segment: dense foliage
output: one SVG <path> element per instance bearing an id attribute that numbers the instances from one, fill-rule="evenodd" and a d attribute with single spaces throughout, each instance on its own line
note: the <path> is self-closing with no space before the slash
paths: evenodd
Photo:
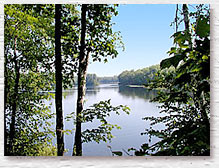
<path id="1" fill-rule="evenodd" d="M 51 37 L 53 33 L 49 28 L 53 17 L 50 11 L 54 9 L 49 5 L 5 5 L 5 54 L 5 155 L 37 155 L 38 148 L 42 150 L 47 147 L 47 143 L 51 141 L 51 134 L 54 130 L 51 130 L 49 120 L 52 116 L 48 107 L 44 104 L 43 99 L 49 98 L 49 95 L 42 94 L 38 94 L 39 92 L 53 89 L 51 83 L 54 83 L 54 76 L 50 70 L 44 71 L 50 66 L 49 62 L 51 62 L 54 51 L 53 50 L 54 48 L 51 42 L 52 41 Z"/>
<path id="2" fill-rule="evenodd" d="M 169 54 L 171 57 L 163 60 L 160 65 L 161 69 L 157 74 L 156 78 L 149 83 L 150 89 L 159 88 L 163 88 L 153 100 L 161 103 L 161 112 L 165 115 L 162 117 L 146 117 L 143 119 L 151 121 L 151 129 L 146 129 L 146 132 L 142 133 L 161 138 L 158 142 L 150 146 L 149 144 L 143 144 L 140 150 L 133 149 L 136 155 L 146 155 L 150 154 L 155 155 L 210 155 L 210 13 L 209 6 L 205 5 L 197 5 L 195 11 L 189 11 L 186 5 L 182 5 L 182 9 L 181 18 L 179 15 L 177 20 L 185 23 L 185 30 L 178 30 L 173 36 L 175 46 L 170 49 Z M 158 130 L 152 128 L 155 124 L 163 123 L 166 129 Z M 173 67 L 171 71 L 167 69 Z"/>
<path id="3" fill-rule="evenodd" d="M 146 68 L 145 68 L 134 71 L 135 70 L 127 71 L 129 70 L 123 71 L 118 77 L 120 86 L 121 85 L 142 85 L 148 83 L 146 82 L 154 78 L 154 74 L 159 70 L 159 65 L 154 65 Z"/>

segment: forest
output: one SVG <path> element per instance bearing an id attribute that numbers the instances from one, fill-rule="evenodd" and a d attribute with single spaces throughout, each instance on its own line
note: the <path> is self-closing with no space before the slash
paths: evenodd
<path id="1" fill-rule="evenodd" d="M 88 66 L 95 62 L 107 63 L 111 59 L 116 59 L 125 47 L 120 31 L 114 31 L 112 18 L 119 15 L 118 4 L 37 4 L 33 5 L 21 4 L 4 4 L 4 11 L 4 147 L 4 156 L 63 156 L 68 152 L 73 156 L 84 156 L 84 145 L 94 142 L 98 144 L 112 141 L 117 130 L 123 129 L 109 117 L 116 116 L 116 120 L 121 116 L 125 117 L 135 115 L 131 104 L 122 103 L 103 97 L 89 106 L 86 105 L 88 95 L 92 96 L 101 91 L 88 92 L 86 87 L 101 84 L 114 84 L 119 82 L 118 93 L 127 98 L 131 94 L 132 102 L 144 100 L 147 95 L 152 103 L 158 104 L 160 116 L 146 114 L 140 119 L 144 122 L 149 122 L 150 126 L 144 128 L 140 135 L 149 137 L 140 146 L 136 147 L 135 142 L 126 149 L 120 148 L 115 150 L 111 144 L 107 146 L 112 156 L 200 156 L 210 156 L 210 10 L 209 5 L 204 4 L 192 5 L 187 4 L 175 5 L 175 13 L 171 13 L 175 18 L 172 23 L 175 32 L 171 36 L 173 43 L 168 52 L 168 57 L 164 58 L 155 65 L 136 70 L 125 70 L 117 76 L 107 77 L 99 77 L 88 72 Z M 75 109 L 65 115 L 65 91 L 76 85 L 76 100 L 71 99 L 71 104 L 75 104 Z M 123 85 L 140 85 L 148 89 L 138 90 L 141 95 L 137 100 L 134 90 L 119 88 Z M 115 88 L 103 94 L 109 96 L 115 92 Z M 69 133 L 71 137 L 71 144 L 66 144 Z M 71 128 L 67 129 L 67 121 L 72 123 Z M 156 129 L 159 124 L 165 125 L 160 129 Z M 86 125 L 96 123 L 95 127 Z M 45 103 L 50 101 L 54 99 L 54 103 Z M 153 96 L 148 95 L 151 89 Z M 158 137 L 155 142 L 153 137 Z M 67 150 L 66 145 L 71 145 Z M 148 109 L 142 107 L 143 111 Z"/>
<path id="2" fill-rule="evenodd" d="M 155 65 L 141 69 L 139 69 L 135 71 L 134 70 L 128 71 L 124 71 L 118 76 L 119 82 L 122 85 L 143 85 L 148 83 L 149 81 L 154 79 L 155 75 L 158 71 L 160 68 L 160 66 L 158 65 Z"/>
<path id="3" fill-rule="evenodd" d="M 111 77 L 112 76 L 103 77 L 99 77 L 95 74 L 92 74 L 88 73 L 86 77 L 86 86 L 96 86 L 100 84 L 109 84 L 118 83 L 119 81 L 117 76 L 116 75 Z M 74 85 L 78 85 L 77 77 L 75 77 L 74 81 Z"/>
<path id="4" fill-rule="evenodd" d="M 96 86 L 100 84 L 109 84 L 118 83 L 122 86 L 135 85 L 139 85 L 139 86 L 147 84 L 147 83 L 155 78 L 155 74 L 160 70 L 160 66 L 158 65 L 152 65 L 152 66 L 141 69 L 135 70 L 137 71 L 131 70 L 126 70 L 121 73 L 117 76 L 107 77 L 99 77 L 95 74 L 90 74 L 88 73 L 86 77 L 86 86 Z M 76 85 L 78 84 L 77 79 L 78 78 L 75 78 L 74 83 Z"/>

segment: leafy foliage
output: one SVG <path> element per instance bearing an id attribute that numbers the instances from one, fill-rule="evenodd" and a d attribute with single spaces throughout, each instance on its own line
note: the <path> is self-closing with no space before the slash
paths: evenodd
<path id="1" fill-rule="evenodd" d="M 113 137 L 112 133 L 111 135 L 111 130 L 114 128 L 120 129 L 120 127 L 119 126 L 115 124 L 111 124 L 107 121 L 107 117 L 109 117 L 112 112 L 114 112 L 118 115 L 119 115 L 121 110 L 122 111 L 129 115 L 130 110 L 129 107 L 123 105 L 115 106 L 117 107 L 112 106 L 110 102 L 111 101 L 110 99 L 106 101 L 101 101 L 98 103 L 93 105 L 89 108 L 83 111 L 82 116 L 83 123 L 84 122 L 93 122 L 94 119 L 96 119 L 100 121 L 100 126 L 97 127 L 99 128 L 91 129 L 86 129 L 86 130 L 82 132 L 83 142 L 86 142 L 95 141 L 99 143 L 101 140 L 106 142 L 107 140 L 111 140 Z"/>
<path id="2" fill-rule="evenodd" d="M 47 15 L 47 11 L 52 10 L 52 5 L 5 5 L 5 136 L 6 142 L 5 155 L 38 155 L 36 150 L 40 146 L 45 145 L 44 142 L 51 142 L 51 134 L 50 122 L 45 122 L 52 118 L 53 115 L 51 114 L 49 109 L 42 100 L 49 98 L 49 95 L 43 94 L 39 94 L 39 92 L 52 89 L 53 88 L 52 84 L 54 80 L 54 76 L 50 70 L 45 71 L 46 67 L 51 67 L 50 63 L 52 60 L 53 52 L 52 37 L 51 39 L 52 34 L 48 27 L 52 22 L 51 15 Z"/>
<path id="3" fill-rule="evenodd" d="M 176 47 L 172 47 L 168 53 L 171 57 L 161 61 L 161 68 L 156 77 L 149 85 L 151 89 L 158 88 L 162 88 L 165 90 L 160 90 L 157 97 L 152 100 L 162 104 L 160 107 L 162 113 L 167 114 L 161 117 L 145 117 L 144 120 L 150 120 L 152 126 L 161 123 L 165 124 L 165 129 L 161 130 L 147 129 L 143 134 L 147 134 L 151 136 L 156 136 L 160 138 L 158 142 L 144 149 L 143 147 L 139 150 L 134 149 L 136 156 L 139 152 L 143 155 L 210 155 L 210 121 L 209 123 L 210 115 L 210 26 L 209 22 L 210 18 L 209 12 L 209 8 L 203 5 L 198 5 L 195 12 L 188 13 L 190 17 L 190 29 L 186 29 L 182 31 L 177 31 L 173 36 Z"/>
<path id="4" fill-rule="evenodd" d="M 65 89 L 70 88 L 74 85 L 75 81 L 74 79 L 75 73 L 79 72 L 78 71 L 78 67 L 79 63 L 78 64 L 79 49 L 80 25 L 79 20 L 80 22 L 79 10 L 77 10 L 77 5 L 69 4 L 64 4 L 66 5 L 61 5 L 61 35 L 62 61 L 62 66 L 63 84 L 63 88 Z"/>
<path id="5" fill-rule="evenodd" d="M 114 106 L 111 104 L 111 100 L 109 99 L 110 100 L 101 101 L 97 103 L 94 104 L 88 108 L 84 110 L 83 111 L 80 119 L 83 125 L 84 124 L 91 122 L 98 121 L 99 125 L 97 128 L 95 128 L 85 129 L 82 133 L 82 143 L 86 143 L 94 141 L 98 143 L 101 141 L 107 142 L 107 140 L 110 141 L 114 137 L 111 133 L 111 132 L 114 128 L 119 129 L 121 129 L 118 125 L 109 123 L 107 120 L 113 112 L 114 113 L 118 115 L 122 112 L 129 114 L 130 112 L 130 108 L 124 105 Z M 73 112 L 64 118 L 68 121 L 72 121 L 70 120 L 73 119 L 75 123 L 75 113 Z"/>
<path id="6" fill-rule="evenodd" d="M 103 59 L 104 63 L 108 62 L 107 57 L 109 57 L 115 58 L 118 54 L 117 48 L 123 48 L 124 50 L 124 46 L 121 40 L 121 37 L 120 32 L 113 32 L 112 27 L 114 23 L 112 23 L 112 17 L 117 15 L 119 13 L 116 9 L 118 5 L 104 5 L 100 4 L 102 5 L 88 5 L 88 13 L 86 27 L 87 31 L 86 46 L 87 55 L 89 52 L 93 61 L 99 61 L 99 62 Z"/>

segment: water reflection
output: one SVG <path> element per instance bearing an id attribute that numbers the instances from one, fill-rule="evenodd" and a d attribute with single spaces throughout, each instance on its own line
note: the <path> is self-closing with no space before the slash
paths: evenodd
<path id="1" fill-rule="evenodd" d="M 126 150 L 132 147 L 138 149 L 143 143 L 148 142 L 148 136 L 141 136 L 141 132 L 144 132 L 145 128 L 150 128 L 149 122 L 142 120 L 143 117 L 150 116 L 159 116 L 159 110 L 156 103 L 149 102 L 149 99 L 153 98 L 156 94 L 156 91 L 149 91 L 143 88 L 138 88 L 120 87 L 115 84 L 102 84 L 95 87 L 87 87 L 86 93 L 85 100 L 86 98 L 85 109 L 92 105 L 102 100 L 106 100 L 111 99 L 112 106 L 117 106 L 121 104 L 126 105 L 132 110 L 129 115 L 122 113 L 119 116 L 113 113 L 108 119 L 109 124 L 110 123 L 119 125 L 122 129 L 118 130 L 114 129 L 111 133 L 116 137 L 111 140 L 113 141 L 108 143 L 102 142 L 98 144 L 96 142 L 84 143 L 83 146 L 83 156 L 112 156 L 107 146 L 110 145 L 113 150 L 120 150 L 124 149 Z M 76 86 L 75 88 L 68 90 L 63 91 L 63 108 L 64 116 L 68 115 L 76 110 L 77 92 Z M 65 148 L 69 150 L 65 155 L 67 156 L 71 156 L 74 142 L 74 130 L 70 135 L 65 134 Z M 100 123 L 95 121 L 91 123 L 87 123 L 82 125 L 82 129 L 92 128 L 96 128 Z M 65 121 L 65 129 L 70 130 L 75 128 L 72 120 L 69 122 Z M 46 103 L 53 103 L 53 105 L 50 110 L 55 113 L 55 100 L 51 99 Z M 157 142 L 157 139 L 152 139 L 152 143 Z M 55 125 L 53 125 L 53 126 L 55 130 Z"/>
<path id="2" fill-rule="evenodd" d="M 135 87 L 131 87 L 121 86 L 119 88 L 119 93 L 123 96 L 125 97 L 134 99 L 139 98 L 147 100 L 153 99 L 156 96 L 157 92 L 158 91 L 153 90 L 151 91 L 145 88 L 137 87 L 133 88 Z"/>
<path id="3" fill-rule="evenodd" d="M 86 95 L 89 96 L 93 96 L 97 95 L 97 94 L 100 90 L 100 88 L 96 87 L 90 87 L 86 89 Z"/>
<path id="4" fill-rule="evenodd" d="M 63 97 L 65 98 L 72 95 L 76 94 L 77 89 L 76 91 L 76 89 L 73 89 L 69 90 L 64 90 L 63 93 Z"/>
<path id="5" fill-rule="evenodd" d="M 99 92 L 101 91 L 99 90 L 107 90 L 118 91 L 118 84 L 100 84 L 102 85 L 94 86 L 88 86 L 86 89 L 86 95 L 87 97 L 92 96 L 98 95 L 96 94 Z M 74 94 L 77 94 L 77 87 L 75 87 L 73 88 L 68 90 L 64 90 L 63 93 L 64 98 L 65 98 Z"/>

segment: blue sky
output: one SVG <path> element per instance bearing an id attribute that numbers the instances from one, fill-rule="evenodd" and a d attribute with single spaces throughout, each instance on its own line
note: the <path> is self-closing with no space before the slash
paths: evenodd
<path id="1" fill-rule="evenodd" d="M 163 59 L 169 56 L 166 53 L 174 43 L 170 37 L 174 32 L 174 28 L 169 26 L 174 19 L 175 15 L 175 11 L 176 5 L 161 4 L 135 4 L 137 5 L 129 4 L 126 5 L 119 5 L 118 10 L 119 14 L 112 19 L 115 24 L 114 31 L 120 31 L 123 38 L 123 42 L 125 45 L 125 51 L 118 50 L 120 51 L 116 59 L 109 59 L 108 63 L 98 62 L 93 62 L 89 65 L 88 69 L 88 73 L 95 73 L 99 76 L 108 76 L 119 75 L 122 71 L 127 70 L 135 70 L 157 64 Z"/>

